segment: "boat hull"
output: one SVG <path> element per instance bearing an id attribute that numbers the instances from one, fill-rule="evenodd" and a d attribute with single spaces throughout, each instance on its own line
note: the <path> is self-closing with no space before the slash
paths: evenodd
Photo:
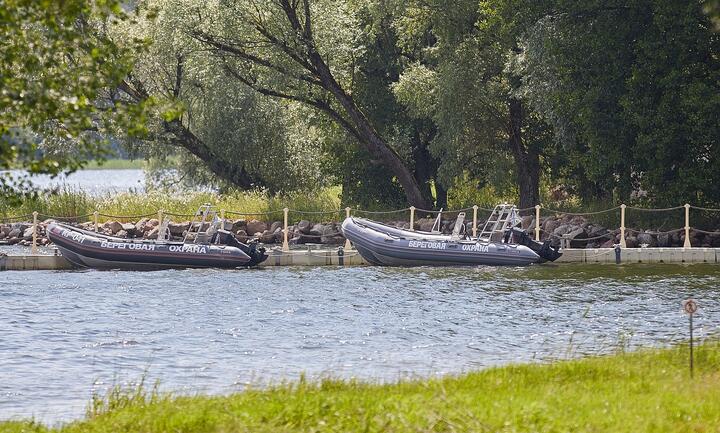
<path id="1" fill-rule="evenodd" d="M 541 262 L 540 256 L 526 246 L 513 244 L 459 240 L 452 240 L 447 236 L 434 235 L 431 239 L 417 238 L 415 233 L 406 238 L 400 229 L 389 230 L 377 227 L 376 223 L 350 217 L 343 222 L 342 229 L 346 238 L 350 240 L 363 258 L 370 264 L 386 266 L 418 266 L 422 265 L 439 266 L 474 266 L 481 265 L 504 266 L 523 266 Z"/>
<path id="2" fill-rule="evenodd" d="M 185 244 L 178 242 L 167 242 L 148 240 L 133 240 L 112 237 L 94 233 L 61 224 L 54 223 L 49 225 L 47 231 L 49 240 L 55 244 L 65 258 L 77 266 L 93 268 L 146 270 L 168 268 L 235 268 L 255 265 L 257 260 L 238 248 L 233 246 L 198 244 Z"/>

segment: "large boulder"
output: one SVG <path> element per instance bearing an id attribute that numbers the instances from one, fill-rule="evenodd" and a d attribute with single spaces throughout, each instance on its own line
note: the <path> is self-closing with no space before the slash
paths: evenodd
<path id="1" fill-rule="evenodd" d="M 159 231 L 159 227 L 154 227 L 148 231 L 145 232 L 143 238 L 148 239 L 154 240 L 158 238 Z"/>
<path id="2" fill-rule="evenodd" d="M 275 233 L 278 228 L 282 228 L 283 226 L 283 222 L 279 221 L 274 221 L 270 226 L 269 231 L 273 233 Z"/>
<path id="3" fill-rule="evenodd" d="M 671 238 L 670 234 L 666 233 L 661 233 L 657 234 L 657 247 L 667 247 L 671 246 Z"/>
<path id="4" fill-rule="evenodd" d="M 568 224 L 562 224 L 554 229 L 552 233 L 554 235 L 558 237 L 561 237 L 567 233 L 568 233 L 573 230 L 572 226 Z"/>
<path id="5" fill-rule="evenodd" d="M 274 243 L 275 239 L 275 234 L 269 231 L 270 230 L 266 230 L 259 236 L 260 242 L 267 244 Z"/>
<path id="6" fill-rule="evenodd" d="M 141 234 L 145 232 L 145 226 L 148 221 L 148 218 L 143 218 L 135 224 L 136 235 L 137 234 Z"/>
<path id="7" fill-rule="evenodd" d="M 311 229 L 312 229 L 312 225 L 310 221 L 306 220 L 302 220 L 297 224 L 296 229 L 296 231 L 298 231 L 303 234 L 309 234 Z"/>
<path id="8" fill-rule="evenodd" d="M 545 221 L 543 228 L 542 226 L 542 230 L 544 230 L 546 236 L 553 233 L 560 225 L 560 221 L 556 219 L 552 218 L 550 218 Z"/>
<path id="9" fill-rule="evenodd" d="M 120 231 L 124 229 L 121 223 L 117 221 L 108 221 L 104 223 L 103 227 L 108 230 L 111 234 L 115 235 L 116 234 Z"/>
<path id="10" fill-rule="evenodd" d="M 22 237 L 23 240 L 32 240 L 34 232 L 33 227 L 29 227 L 24 230 Z"/>
<path id="11" fill-rule="evenodd" d="M 136 226 L 135 224 L 131 223 L 126 223 L 122 224 L 122 231 L 126 232 L 128 237 L 135 237 L 137 233 Z"/>
<path id="12" fill-rule="evenodd" d="M 19 239 L 23 233 L 19 228 L 12 228 L 8 234 L 7 237 L 10 239 Z"/>
<path id="13" fill-rule="evenodd" d="M 249 238 L 246 231 L 241 229 L 242 230 L 237 230 L 235 234 L 236 239 L 241 242 L 246 242 Z"/>
<path id="14" fill-rule="evenodd" d="M 254 219 L 248 222 L 247 223 L 247 227 L 246 229 L 247 233 L 262 233 L 268 229 L 267 224 L 264 222 Z"/>
<path id="15" fill-rule="evenodd" d="M 242 230 L 246 232 L 247 224 L 246 220 L 242 219 L 238 219 L 233 222 L 231 231 L 236 234 L 238 230 Z"/>
<path id="16" fill-rule="evenodd" d="M 626 247 L 629 248 L 635 248 L 639 247 L 637 238 L 633 236 L 627 236 L 625 242 L 626 240 Z"/>
<path id="17" fill-rule="evenodd" d="M 646 233 L 638 233 L 637 237 L 638 245 L 642 247 L 644 245 L 648 247 L 653 247 L 657 246 L 657 243 L 653 235 L 650 233 L 644 232 Z"/>
<path id="18" fill-rule="evenodd" d="M 585 240 L 588 236 L 584 229 L 582 227 L 578 227 L 566 234 L 565 238 L 569 239 L 571 248 L 584 248 L 588 242 Z"/>
<path id="19" fill-rule="evenodd" d="M 171 235 L 175 236 L 179 236 L 183 235 L 184 232 L 188 230 L 190 224 L 189 222 L 179 223 L 170 222 L 169 224 L 168 222 L 168 229 Z"/>
<path id="20" fill-rule="evenodd" d="M 419 231 L 429 232 L 431 231 L 434 224 L 434 219 L 427 218 L 423 218 L 416 221 L 415 220 L 416 229 L 421 230 Z"/>

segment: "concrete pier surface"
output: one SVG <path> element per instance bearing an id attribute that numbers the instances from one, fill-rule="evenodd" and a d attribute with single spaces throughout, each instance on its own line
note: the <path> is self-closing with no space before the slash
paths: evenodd
<path id="1" fill-rule="evenodd" d="M 361 256 L 354 250 L 326 249 L 294 249 L 287 252 L 282 252 L 279 248 L 270 250 L 268 259 L 259 267 L 292 266 L 351 266 L 366 265 Z M 720 248 L 626 248 L 619 251 L 620 264 L 641 263 L 720 263 Z M 0 251 L 0 270 L 69 270 L 74 268 L 65 258 L 51 250 L 47 250 L 42 254 L 19 254 L 15 253 L 5 254 Z M 612 248 L 601 248 L 599 249 L 564 249 L 562 257 L 555 263 L 616 263 L 616 250 Z"/>

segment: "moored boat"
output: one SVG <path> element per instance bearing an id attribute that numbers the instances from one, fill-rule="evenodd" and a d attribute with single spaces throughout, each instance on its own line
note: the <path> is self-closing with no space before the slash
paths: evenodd
<path id="1" fill-rule="evenodd" d="M 192 237 L 188 236 L 181 242 L 165 240 L 127 239 L 104 235 L 59 223 L 51 223 L 47 229 L 48 238 L 55 244 L 63 256 L 72 263 L 81 267 L 108 269 L 133 269 L 140 270 L 147 269 L 191 267 L 198 268 L 234 268 L 255 266 L 266 259 L 265 249 L 257 246 L 256 242 L 245 244 L 236 240 L 232 233 L 217 228 L 216 224 L 206 223 L 205 219 L 207 215 L 203 213 L 202 220 L 196 224 L 198 228 Z M 207 230 L 201 231 L 204 225 L 209 226 Z M 209 211 L 205 209 L 197 213 Z"/>
<path id="2" fill-rule="evenodd" d="M 410 266 L 423 265 L 442 266 L 465 265 L 514 265 L 519 266 L 556 260 L 562 254 L 547 243 L 539 243 L 534 241 L 523 231 L 515 227 L 517 220 L 514 206 L 503 205 L 496 208 L 481 231 L 480 236 L 472 237 L 463 233 L 464 214 L 460 214 L 452 234 L 406 230 L 361 218 L 349 217 L 343 223 L 342 228 L 343 232 L 364 259 L 371 264 L 385 266 Z"/>

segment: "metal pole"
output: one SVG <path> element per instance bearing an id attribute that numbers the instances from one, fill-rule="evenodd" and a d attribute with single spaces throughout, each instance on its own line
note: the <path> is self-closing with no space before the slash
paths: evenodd
<path id="1" fill-rule="evenodd" d="M 541 205 L 536 205 L 535 208 L 536 212 L 535 213 L 535 241 L 540 241 L 540 213 Z"/>
<path id="2" fill-rule="evenodd" d="M 348 239 L 346 237 L 346 241 L 344 247 L 345 250 L 350 250 L 352 249 L 352 245 Z M 346 207 L 345 209 L 346 213 L 346 218 L 350 218 L 351 214 L 351 209 L 350 207 Z"/>
<path id="3" fill-rule="evenodd" d="M 283 238 L 283 242 L 282 251 L 284 252 L 288 252 L 289 250 L 288 235 L 288 216 L 289 210 L 286 206 L 283 210 L 284 218 Z"/>
<path id="4" fill-rule="evenodd" d="M 690 230 L 689 213 L 690 207 L 689 203 L 684 205 L 685 209 L 685 239 L 683 248 L 691 248 L 690 235 Z"/>
<path id="5" fill-rule="evenodd" d="M 32 246 L 31 251 L 33 255 L 37 254 L 37 236 L 38 216 L 38 212 L 34 210 L 33 215 L 33 227 L 32 242 Z"/>
<path id="6" fill-rule="evenodd" d="M 621 204 L 621 219 L 620 236 L 621 234 L 620 244 L 621 248 L 626 248 L 625 233 L 625 216 L 626 206 L 625 204 Z"/>
<path id="7" fill-rule="evenodd" d="M 93 212 L 94 220 L 94 229 L 97 234 L 99 231 L 99 213 L 97 210 Z"/>
<path id="8" fill-rule="evenodd" d="M 473 216 L 472 235 L 473 237 L 477 237 L 477 218 L 478 206 L 474 204 L 473 209 Z"/>
<path id="9" fill-rule="evenodd" d="M 414 231 L 414 227 L 415 213 L 416 208 L 413 206 L 411 206 L 410 209 L 410 227 L 409 229 L 410 231 Z"/>

